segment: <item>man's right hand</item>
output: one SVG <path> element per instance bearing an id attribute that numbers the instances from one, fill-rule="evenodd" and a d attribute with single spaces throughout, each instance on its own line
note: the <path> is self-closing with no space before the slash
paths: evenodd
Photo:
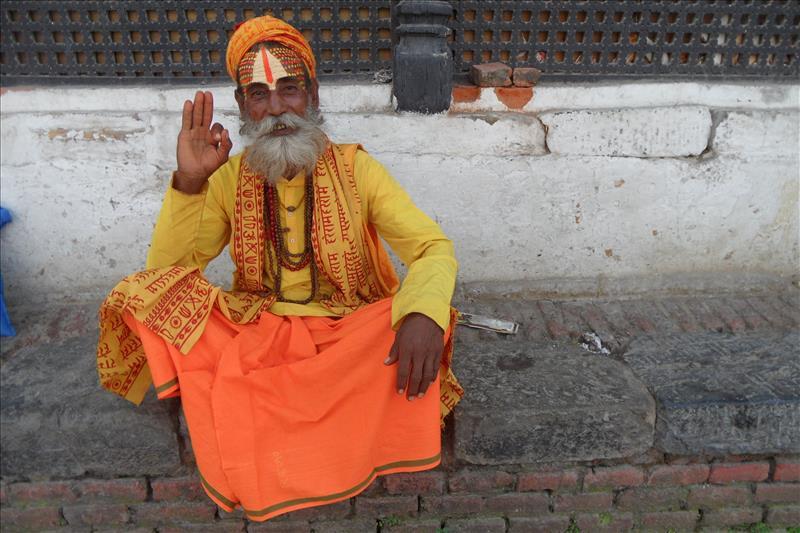
<path id="1" fill-rule="evenodd" d="M 182 124 L 177 143 L 177 170 L 173 179 L 173 187 L 182 192 L 190 194 L 199 193 L 210 175 L 226 162 L 232 146 L 229 133 L 220 123 L 211 124 L 213 117 L 213 97 L 211 92 L 197 91 L 193 102 L 189 100 L 184 101 L 182 116 Z"/>

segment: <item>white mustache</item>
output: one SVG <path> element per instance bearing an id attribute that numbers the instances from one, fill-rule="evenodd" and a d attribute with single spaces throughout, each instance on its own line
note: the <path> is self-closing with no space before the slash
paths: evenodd
<path id="1" fill-rule="evenodd" d="M 258 121 L 253 120 L 246 116 L 242 119 L 243 123 L 240 129 L 240 134 L 252 138 L 258 138 L 267 136 L 279 128 L 284 127 L 294 130 L 299 130 L 308 127 L 320 126 L 322 116 L 317 113 L 312 113 L 309 118 L 302 117 L 292 112 L 286 112 L 277 116 L 269 115 Z"/>

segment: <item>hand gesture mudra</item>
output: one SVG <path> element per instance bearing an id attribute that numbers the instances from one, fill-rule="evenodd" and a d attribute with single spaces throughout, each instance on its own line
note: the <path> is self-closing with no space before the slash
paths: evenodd
<path id="1" fill-rule="evenodd" d="M 194 102 L 187 100 L 183 103 L 182 124 L 177 143 L 177 169 L 173 181 L 173 187 L 185 193 L 198 193 L 212 173 L 227 161 L 232 145 L 228 131 L 218 122 L 211 125 L 213 117 L 213 97 L 211 92 L 198 91 L 195 95 Z"/>

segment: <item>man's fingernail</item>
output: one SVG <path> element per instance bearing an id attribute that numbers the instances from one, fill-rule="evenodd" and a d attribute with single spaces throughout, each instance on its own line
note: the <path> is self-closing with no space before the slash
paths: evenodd
<path id="1" fill-rule="evenodd" d="M 388 357 L 384 360 L 384 364 L 388 364 L 390 362 L 391 358 L 392 357 Z"/>
<path id="2" fill-rule="evenodd" d="M 424 397 L 424 393 L 420 393 L 416 396 L 421 399 Z"/>
<path id="3" fill-rule="evenodd" d="M 398 389 L 398 394 L 402 395 L 404 393 L 404 389 Z"/>
<path id="4" fill-rule="evenodd" d="M 409 396 L 408 401 L 414 401 L 416 397 L 412 395 L 413 396 Z"/>

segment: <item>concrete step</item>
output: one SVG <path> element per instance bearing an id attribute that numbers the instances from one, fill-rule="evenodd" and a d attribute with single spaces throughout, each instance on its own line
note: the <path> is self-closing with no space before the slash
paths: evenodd
<path id="1" fill-rule="evenodd" d="M 560 301 L 493 298 L 463 302 L 463 310 L 520 320 L 523 333 L 515 337 L 458 328 L 454 368 L 468 392 L 451 422 L 451 461 L 461 464 L 563 463 L 634 457 L 650 450 L 669 454 L 788 453 L 800 452 L 800 374 L 797 357 L 798 333 L 795 293 L 730 295 L 701 298 Z M 180 429 L 177 401 L 158 402 L 151 396 L 138 408 L 100 389 L 95 369 L 96 302 L 78 305 L 64 304 L 41 309 L 11 309 L 19 337 L 2 341 L 0 376 L 0 445 L 3 451 L 0 467 L 3 480 L 28 479 L 174 475 L 192 469 L 187 462 L 188 437 Z M 609 353 L 593 352 L 580 345 L 583 333 L 596 333 Z"/>

